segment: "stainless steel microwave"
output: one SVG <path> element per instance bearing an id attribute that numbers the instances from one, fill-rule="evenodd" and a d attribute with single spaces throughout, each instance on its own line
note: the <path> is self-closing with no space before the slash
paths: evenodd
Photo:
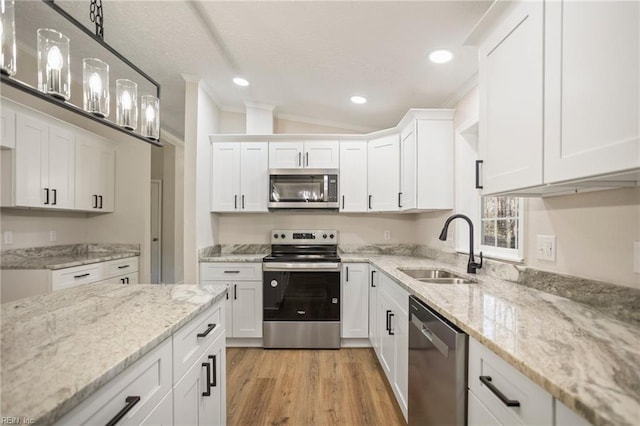
<path id="1" fill-rule="evenodd" d="M 325 209 L 339 209 L 338 194 L 338 169 L 306 169 L 269 169 L 269 199 L 268 208 L 273 209 L 296 209 L 300 208 Z"/>

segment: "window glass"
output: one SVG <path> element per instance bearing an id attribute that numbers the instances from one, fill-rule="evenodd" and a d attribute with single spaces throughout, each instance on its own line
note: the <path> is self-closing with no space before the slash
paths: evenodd
<path id="1" fill-rule="evenodd" d="M 503 249 L 521 250 L 520 234 L 522 203 L 521 198 L 513 197 L 482 197 L 481 220 L 482 220 L 481 233 L 481 245 L 489 248 L 493 247 Z"/>

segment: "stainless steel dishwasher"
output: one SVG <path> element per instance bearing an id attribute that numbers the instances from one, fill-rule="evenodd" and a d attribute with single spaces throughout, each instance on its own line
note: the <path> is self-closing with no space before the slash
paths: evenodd
<path id="1" fill-rule="evenodd" d="M 466 425 L 467 382 L 467 350 L 468 336 L 430 308 L 411 295 L 409 301 L 409 377 L 408 400 L 408 422 L 410 426 L 425 425 Z"/>

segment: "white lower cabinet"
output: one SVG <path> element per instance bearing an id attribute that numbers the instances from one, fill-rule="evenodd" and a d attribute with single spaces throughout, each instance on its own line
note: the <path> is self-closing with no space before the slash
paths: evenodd
<path id="1" fill-rule="evenodd" d="M 377 296 L 377 314 L 378 346 L 374 347 L 379 360 L 393 391 L 406 421 L 408 414 L 408 301 L 409 293 L 384 274 L 378 273 Z"/>
<path id="2" fill-rule="evenodd" d="M 380 333 L 378 322 L 378 311 L 377 307 L 378 299 L 378 278 L 381 274 L 374 266 L 370 266 L 369 289 L 369 305 L 368 309 L 369 321 L 369 336 L 370 342 L 376 353 L 378 353 Z"/>
<path id="3" fill-rule="evenodd" d="M 262 263 L 216 263 L 200 263 L 200 285 L 224 285 L 228 288 L 226 305 L 227 333 L 228 338 L 262 338 L 263 324 L 263 300 Z"/>
<path id="4" fill-rule="evenodd" d="M 367 338 L 369 335 L 369 308 L 368 303 L 369 281 L 369 265 L 366 263 L 348 263 L 342 265 L 341 306 L 341 338 Z"/>
<path id="5" fill-rule="evenodd" d="M 226 425 L 226 366 L 224 308 L 224 301 L 219 301 L 192 320 L 150 352 L 134 363 L 58 421 L 57 425 L 104 424 L 135 425 Z"/>

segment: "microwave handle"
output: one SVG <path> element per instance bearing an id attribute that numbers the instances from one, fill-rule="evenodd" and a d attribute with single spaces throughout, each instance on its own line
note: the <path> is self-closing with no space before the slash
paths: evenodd
<path id="1" fill-rule="evenodd" d="M 298 152 L 298 166 L 301 167 L 302 165 L 302 160 L 301 162 L 302 154 L 301 152 Z"/>
<path id="2" fill-rule="evenodd" d="M 307 151 L 305 154 L 306 161 L 306 165 L 308 168 L 309 164 L 309 154 Z"/>

